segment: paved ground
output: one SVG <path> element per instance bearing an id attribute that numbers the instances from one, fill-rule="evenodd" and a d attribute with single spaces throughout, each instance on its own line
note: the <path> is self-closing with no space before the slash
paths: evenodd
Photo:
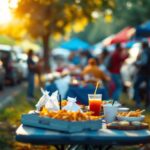
<path id="1" fill-rule="evenodd" d="M 12 86 L 6 86 L 4 90 L 2 91 L 0 91 L 0 109 L 9 103 L 13 98 L 15 96 L 21 91 L 24 89 L 25 89 L 26 85 L 25 81 L 24 83 L 18 84 L 20 85 Z"/>

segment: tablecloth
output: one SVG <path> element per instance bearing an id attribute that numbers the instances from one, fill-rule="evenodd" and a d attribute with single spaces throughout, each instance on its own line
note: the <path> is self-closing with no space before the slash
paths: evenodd
<path id="1" fill-rule="evenodd" d="M 71 97 L 75 97 L 77 98 L 77 102 L 81 104 L 88 105 L 88 94 L 93 94 L 95 90 L 95 87 L 91 85 L 85 87 L 81 86 L 78 86 L 70 85 L 67 92 L 65 97 L 67 98 L 67 96 Z M 104 88 L 98 88 L 97 90 L 97 94 L 102 94 L 102 100 L 108 100 L 109 98 L 107 90 L 103 87 Z"/>
<path id="2" fill-rule="evenodd" d="M 81 104 L 88 105 L 88 94 L 93 94 L 95 89 L 95 87 L 91 85 L 86 86 L 86 87 L 78 85 L 77 86 L 75 85 L 68 85 L 68 89 L 67 87 L 68 90 L 66 90 L 67 89 L 62 87 L 62 89 L 59 88 L 59 90 L 58 88 L 56 84 L 57 83 L 52 82 L 54 83 L 47 84 L 45 85 L 45 89 L 50 92 L 50 94 L 55 91 L 57 90 L 59 91 L 62 96 L 63 99 L 67 99 L 68 95 L 70 97 L 75 97 L 77 98 L 77 102 Z M 102 94 L 102 100 L 107 100 L 109 99 L 108 92 L 106 89 L 107 88 L 101 87 L 103 88 L 98 88 L 97 90 L 97 94 Z M 65 90 L 65 92 L 65 93 L 60 92 L 60 90 Z"/>

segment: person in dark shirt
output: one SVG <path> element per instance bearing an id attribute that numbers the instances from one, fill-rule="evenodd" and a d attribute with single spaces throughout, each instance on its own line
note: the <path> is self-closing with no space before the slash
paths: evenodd
<path id="1" fill-rule="evenodd" d="M 148 43 L 149 42 L 144 41 L 142 44 L 142 50 L 138 57 L 136 62 L 135 63 L 136 66 L 138 71 L 134 84 L 134 98 L 136 102 L 136 106 L 139 107 L 141 107 L 141 103 L 140 90 L 140 86 L 144 81 L 146 84 L 146 94 L 145 92 L 146 97 L 146 101 L 145 106 L 146 108 L 150 108 L 150 49 Z"/>
<path id="2" fill-rule="evenodd" d="M 29 100 L 34 98 L 34 78 L 35 70 L 36 66 L 33 60 L 33 50 L 30 49 L 28 53 L 27 66 L 28 64 L 28 78 L 27 76 L 28 84 L 27 95 Z"/>
<path id="3" fill-rule="evenodd" d="M 120 73 L 122 65 L 127 58 L 128 58 L 129 55 L 121 46 L 119 42 L 117 45 L 116 43 L 116 48 L 114 52 L 111 55 L 110 61 L 111 65 L 109 68 L 109 72 L 111 73 L 111 77 L 114 83 L 115 87 L 115 89 L 112 96 L 113 99 L 118 101 L 120 97 L 122 90 L 122 80 L 121 73 Z"/>

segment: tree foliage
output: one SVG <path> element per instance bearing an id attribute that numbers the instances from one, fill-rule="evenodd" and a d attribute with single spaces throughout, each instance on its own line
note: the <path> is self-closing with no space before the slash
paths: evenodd
<path id="1" fill-rule="evenodd" d="M 16 29 L 18 29 L 18 33 L 19 37 L 22 36 L 30 36 L 33 38 L 41 38 L 43 41 L 44 56 L 46 64 L 47 65 L 48 64 L 49 48 L 49 37 L 55 36 L 59 37 L 61 35 L 65 35 L 71 32 L 72 30 L 76 32 L 79 32 L 84 29 L 87 24 L 94 19 L 92 17 L 91 15 L 93 11 L 103 11 L 108 8 L 114 9 L 115 5 L 115 4 L 114 0 L 18 0 L 18 7 L 11 10 L 14 14 L 15 19 L 20 22 L 15 26 L 12 26 Z M 18 24 L 21 28 L 17 28 Z M 15 31 L 15 35 L 16 37 L 16 33 Z"/>
<path id="2" fill-rule="evenodd" d="M 92 20 L 91 13 L 95 10 L 101 11 L 106 8 L 109 7 L 114 7 L 114 5 L 113 0 L 107 0 L 109 1 L 101 0 L 91 0 L 93 1 L 85 0 L 34 0 L 20 0 L 17 8 L 14 12 L 16 17 L 22 20 L 22 22 L 28 34 L 35 38 L 40 37 L 47 35 L 61 34 L 65 34 L 69 32 L 73 29 L 75 31 L 81 31 L 88 23 L 88 22 Z"/>
<path id="3" fill-rule="evenodd" d="M 122 29 L 127 26 L 131 26 L 136 27 L 149 20 L 150 20 L 150 15 L 149 17 L 150 11 L 150 0 L 116 0 L 116 6 L 113 12 L 112 17 L 112 22 L 109 23 L 105 22 L 104 17 L 100 16 L 95 23 L 89 24 L 87 28 L 84 30 L 85 31 L 76 35 L 80 37 L 81 37 L 88 41 L 92 43 L 94 43 L 98 42 L 104 38 L 110 35 L 120 31 Z"/>
<path id="4" fill-rule="evenodd" d="M 123 26 L 127 25 L 136 26 L 143 23 L 144 22 L 150 19 L 149 15 L 150 13 L 150 1 L 148 0 L 123 0 L 121 1 L 117 0 L 117 5 L 116 9 L 117 8 L 114 12 L 114 14 L 115 18 L 120 20 L 120 25 Z"/>

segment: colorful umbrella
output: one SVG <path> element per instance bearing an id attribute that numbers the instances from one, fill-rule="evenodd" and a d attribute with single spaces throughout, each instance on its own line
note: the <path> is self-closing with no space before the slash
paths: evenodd
<path id="1" fill-rule="evenodd" d="M 147 22 L 141 25 L 136 28 L 136 35 L 135 33 L 136 37 L 140 38 L 145 37 L 150 37 L 150 21 Z"/>
<path id="2" fill-rule="evenodd" d="M 125 28 L 115 35 L 111 40 L 110 44 L 113 44 L 127 42 L 129 39 L 130 41 L 130 38 L 134 35 L 135 31 L 135 28 L 131 27 L 127 27 Z"/>
<path id="3" fill-rule="evenodd" d="M 91 46 L 86 42 L 78 38 L 74 38 L 70 39 L 70 40 L 63 43 L 62 43 L 60 47 L 66 49 L 70 50 L 71 51 L 76 51 L 80 49 L 83 50 L 89 49 Z"/>

